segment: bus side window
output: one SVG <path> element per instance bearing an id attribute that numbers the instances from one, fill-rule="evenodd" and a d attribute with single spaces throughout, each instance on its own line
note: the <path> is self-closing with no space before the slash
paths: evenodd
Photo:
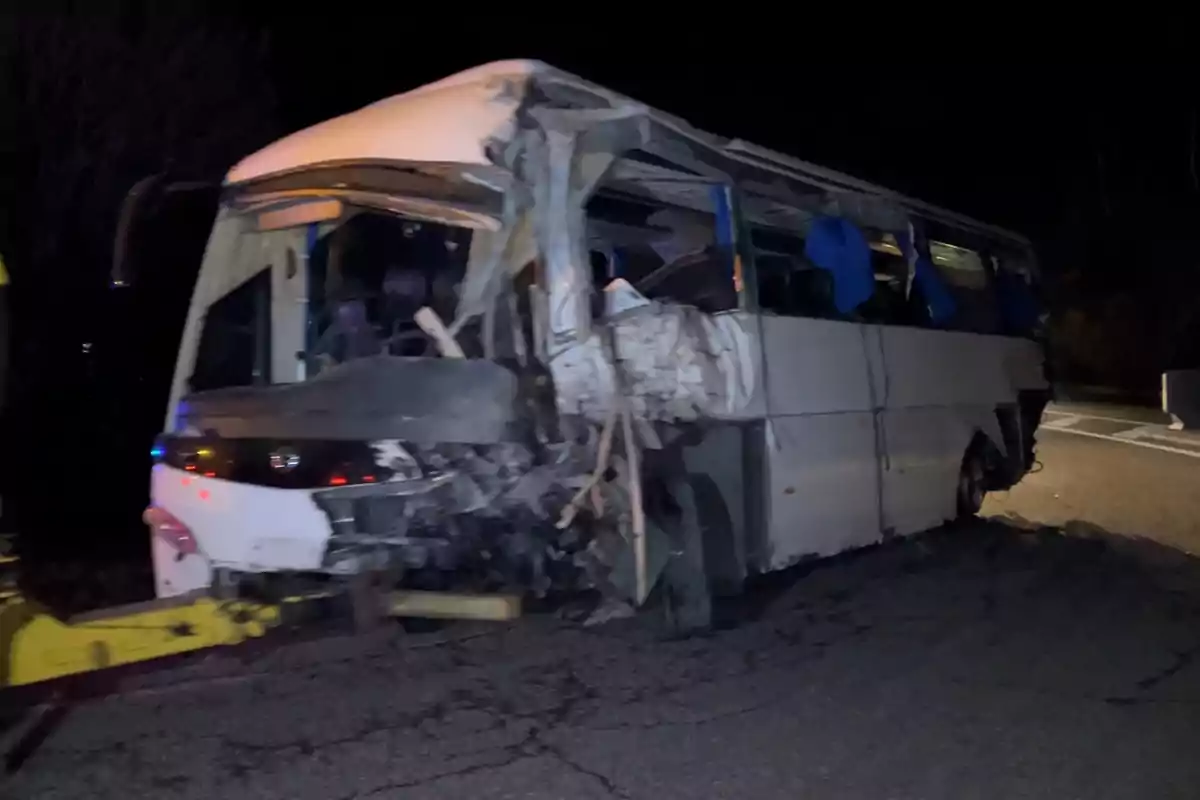
<path id="1" fill-rule="evenodd" d="M 734 282 L 732 250 L 720 244 L 716 229 L 716 213 L 709 207 L 689 208 L 671 205 L 650 198 L 636 197 L 602 189 L 587 204 L 589 238 L 605 242 L 616 259 L 611 267 L 615 277 L 623 278 L 649 299 L 694 306 L 704 312 L 713 313 L 738 308 L 739 296 Z M 600 266 L 598 258 L 593 264 L 593 279 L 598 277 Z M 698 194 L 708 203 L 708 191 L 704 192 Z"/>
<path id="2" fill-rule="evenodd" d="M 834 302 L 832 275 L 811 264 L 804 255 L 804 239 L 793 234 L 755 226 L 750 232 L 755 271 L 757 275 L 758 302 L 760 310 L 784 316 L 824 318 L 834 319 L 839 318 Z"/>
<path id="3" fill-rule="evenodd" d="M 1040 312 L 1035 281 L 1020 257 L 1004 253 L 995 259 L 995 268 L 993 272 L 996 299 L 1000 320 L 1000 332 L 1005 335 L 1023 337 L 1032 335 L 1038 327 Z"/>
<path id="4" fill-rule="evenodd" d="M 930 255 L 934 266 L 954 300 L 956 312 L 949 326 L 959 330 L 987 334 L 996 333 L 1001 330 L 1000 310 L 992 277 L 981 255 L 974 250 L 937 241 L 929 241 Z"/>
<path id="5" fill-rule="evenodd" d="M 908 263 L 898 252 L 871 247 L 871 263 L 874 279 L 874 290 L 871 297 L 859 306 L 857 310 L 863 321 L 876 324 L 899 325 L 918 325 L 920 321 L 912 312 L 908 290 Z"/>
<path id="6" fill-rule="evenodd" d="M 206 312 L 198 346 L 195 368 L 189 382 L 190 391 L 271 384 L 270 365 L 270 335 L 271 271 L 269 266 L 209 306 Z"/>

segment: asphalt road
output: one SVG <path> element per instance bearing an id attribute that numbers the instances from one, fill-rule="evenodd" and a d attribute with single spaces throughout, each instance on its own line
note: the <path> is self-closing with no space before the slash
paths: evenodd
<path id="1" fill-rule="evenodd" d="M 1054 798 L 1194 798 L 1200 796 L 1200 562 L 1173 548 L 1200 549 L 1200 459 L 1100 438 L 1049 430 L 1042 435 L 1042 470 L 1012 492 L 989 499 L 987 513 L 1008 515 L 930 534 L 817 566 L 790 583 L 756 595 L 760 608 L 739 626 L 700 640 L 662 642 L 644 619 L 586 631 L 537 617 L 507 628 L 454 627 L 426 637 L 389 632 L 294 645 L 243 661 L 228 653 L 133 681 L 124 694 L 77 706 L 5 788 L 21 798 L 556 798 Z"/>

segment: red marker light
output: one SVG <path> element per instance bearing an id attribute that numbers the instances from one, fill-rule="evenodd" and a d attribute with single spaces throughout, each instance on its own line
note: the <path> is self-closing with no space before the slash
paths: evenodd
<path id="1" fill-rule="evenodd" d="M 364 475 L 362 480 L 366 483 L 373 483 L 376 479 L 374 475 Z"/>
<path id="2" fill-rule="evenodd" d="M 348 481 L 344 476 L 340 475 L 333 475 L 329 480 L 329 486 L 339 486 L 346 485 Z"/>

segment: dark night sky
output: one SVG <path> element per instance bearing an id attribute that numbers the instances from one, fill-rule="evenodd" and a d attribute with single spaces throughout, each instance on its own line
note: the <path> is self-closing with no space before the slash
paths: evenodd
<path id="1" fill-rule="evenodd" d="M 798 59 L 793 49 L 767 43 L 736 59 L 722 58 L 721 31 L 691 35 L 687 44 L 663 45 L 661 34 L 626 39 L 617 47 L 596 38 L 584 45 L 564 44 L 571 27 L 564 34 L 496 44 L 503 36 L 475 37 L 484 41 L 449 41 L 434 53 L 397 51 L 394 30 L 355 31 L 351 36 L 325 30 L 318 59 L 305 54 L 306 44 L 276 30 L 276 78 L 285 125 L 298 127 L 491 59 L 522 57 L 539 58 L 685 118 L 708 131 L 743 138 L 955 207 L 996 222 L 1026 229 L 1048 227 L 1062 212 L 1069 196 L 1095 177 L 1095 148 L 1113 146 L 1143 162 L 1133 166 L 1164 187 L 1182 189 L 1187 178 L 1188 111 L 1177 95 L 1166 108 L 1152 91 L 1163 83 L 1156 69 L 1143 67 L 1138 75 L 1114 68 L 1017 66 L 976 63 L 953 68 L 937 63 L 826 64 L 821 56 Z"/>

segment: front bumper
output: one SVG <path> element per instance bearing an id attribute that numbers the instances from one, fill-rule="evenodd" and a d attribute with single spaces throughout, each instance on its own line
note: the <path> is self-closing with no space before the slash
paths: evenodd
<path id="1" fill-rule="evenodd" d="M 156 537 L 152 549 L 158 596 L 174 596 L 210 586 L 214 570 L 221 568 L 247 572 L 320 571 L 331 534 L 330 520 L 314 501 L 312 490 L 271 488 L 205 477 L 160 463 L 152 469 L 151 502 L 183 523 L 195 538 L 196 552 L 185 556 Z"/>

